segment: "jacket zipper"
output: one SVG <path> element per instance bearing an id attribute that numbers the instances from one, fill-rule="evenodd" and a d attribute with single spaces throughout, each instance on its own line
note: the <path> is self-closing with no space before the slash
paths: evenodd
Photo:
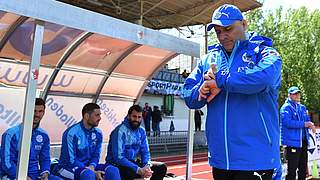
<path id="1" fill-rule="evenodd" d="M 272 142 L 269 134 L 268 129 L 266 125 L 266 123 L 263 115 L 261 111 L 260 113 L 260 116 L 262 120 L 264 127 L 268 140 L 269 144 L 272 145 Z"/>
<path id="2" fill-rule="evenodd" d="M 229 170 L 229 161 L 228 148 L 227 127 L 227 114 L 228 98 L 229 94 L 227 90 L 226 94 L 225 103 L 224 124 L 224 134 L 225 148 L 226 160 L 226 164 L 227 168 L 225 169 Z M 233 61 L 234 55 L 237 50 L 239 45 L 239 41 L 237 41 L 235 45 L 235 47 L 232 52 L 230 58 L 229 57 L 225 51 L 223 51 L 225 56 L 228 61 L 228 70 L 229 70 Z M 224 50 L 223 46 L 221 45 L 223 50 Z"/>
<path id="3" fill-rule="evenodd" d="M 302 130 L 304 130 L 304 128 L 300 128 L 300 139 L 299 137 L 300 143 L 300 147 L 302 147 L 302 137 L 303 139 L 302 134 Z M 297 104 L 296 105 L 296 109 L 295 107 L 296 111 L 299 121 L 301 121 L 301 119 L 299 114 L 300 110 L 299 112 L 300 109 L 297 108 L 299 108 Z"/>
<path id="4" fill-rule="evenodd" d="M 298 108 L 298 104 L 293 103 L 293 105 L 290 101 L 290 105 L 294 110 L 294 111 L 297 115 L 298 117 L 298 121 L 302 121 L 301 120 L 299 113 L 300 108 L 299 110 Z M 299 133 L 300 131 L 300 138 L 299 136 L 300 146 L 298 147 L 302 147 L 302 130 L 304 130 L 304 128 L 300 128 Z"/>
<path id="5" fill-rule="evenodd" d="M 228 91 L 226 92 L 225 105 L 225 111 L 224 118 L 225 116 L 224 122 L 225 120 L 224 125 L 224 133 L 225 149 L 226 158 L 227 166 L 227 170 L 229 170 L 229 158 L 228 151 L 227 136 L 227 111 L 228 95 Z"/>

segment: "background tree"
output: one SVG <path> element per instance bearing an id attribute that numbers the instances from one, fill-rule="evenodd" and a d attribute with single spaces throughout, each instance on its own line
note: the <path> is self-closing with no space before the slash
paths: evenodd
<path id="1" fill-rule="evenodd" d="M 261 34 L 271 38 L 274 40 L 274 45 L 281 55 L 283 60 L 282 77 L 282 86 L 279 101 L 281 105 L 287 96 L 287 91 L 288 87 L 295 85 L 302 89 L 303 95 L 303 103 L 307 106 L 309 110 L 318 111 L 320 104 L 320 90 L 319 92 L 320 84 L 320 76 L 319 72 L 320 68 L 320 10 L 310 11 L 304 7 L 297 9 L 290 9 L 284 12 L 282 8 L 277 9 L 275 12 L 263 12 L 259 9 L 248 13 L 247 18 L 250 24 L 249 29 L 254 30 Z"/>

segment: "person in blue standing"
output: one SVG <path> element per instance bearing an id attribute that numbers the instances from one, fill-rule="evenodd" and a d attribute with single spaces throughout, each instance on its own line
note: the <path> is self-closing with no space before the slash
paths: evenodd
<path id="1" fill-rule="evenodd" d="M 129 108 L 127 116 L 122 123 L 115 128 L 110 135 L 106 160 L 106 164 L 110 164 L 115 166 L 119 169 L 122 180 L 132 180 L 135 178 L 149 178 L 152 180 L 162 180 L 166 174 L 167 169 L 166 165 L 160 162 L 151 162 L 150 153 L 145 130 L 140 126 L 142 119 L 142 108 L 138 105 L 134 105 Z"/>
<path id="2" fill-rule="evenodd" d="M 307 109 L 304 105 L 300 103 L 301 92 L 298 87 L 294 86 L 288 89 L 288 98 L 281 108 L 280 110 L 281 124 L 281 144 L 285 146 L 286 158 L 288 162 L 287 172 L 286 176 L 286 180 L 296 180 L 296 172 L 298 169 L 298 180 L 302 180 L 306 179 L 306 172 L 307 168 L 308 154 L 307 155 L 309 136 L 310 138 L 309 129 L 310 129 L 315 133 L 316 130 L 314 124 L 310 120 Z"/>
<path id="3" fill-rule="evenodd" d="M 82 180 L 100 180 L 105 179 L 116 180 L 120 179 L 120 175 L 118 169 L 112 166 L 106 166 L 103 164 L 99 164 L 102 142 L 103 138 L 102 133 L 97 127 L 101 119 L 101 113 L 99 105 L 95 103 L 88 103 L 83 107 L 82 111 L 82 115 L 83 119 L 78 123 L 70 127 L 63 132 L 61 152 L 59 160 L 58 171 L 58 175 L 64 179 L 71 180 L 69 179 Z"/>
<path id="4" fill-rule="evenodd" d="M 34 180 L 41 179 L 45 180 L 50 179 L 61 179 L 50 174 L 50 140 L 47 132 L 43 129 L 39 127 L 42 119 L 45 113 L 45 102 L 40 98 L 36 98 L 35 105 L 33 123 L 31 139 L 29 160 L 28 171 L 28 180 Z M 7 129 L 2 136 L 1 147 L 1 174 L 3 178 L 11 179 L 15 179 L 16 175 L 18 160 L 19 151 L 20 147 L 19 145 L 21 134 L 22 124 Z"/>
<path id="5" fill-rule="evenodd" d="M 207 105 L 206 133 L 208 145 L 209 164 L 212 166 L 213 176 L 215 180 L 240 180 L 244 179 L 248 180 L 255 179 L 271 180 L 274 169 L 279 166 L 280 160 L 278 103 L 277 105 L 278 94 L 281 84 L 281 71 L 282 61 L 280 55 L 272 46 L 272 40 L 253 32 L 249 33 L 247 30 L 247 23 L 241 12 L 235 5 L 225 4 L 215 10 L 212 17 L 212 23 L 208 25 L 208 31 L 214 30 L 220 43 L 213 45 L 209 53 L 200 60 L 196 67 L 185 81 L 184 88 L 184 98 L 187 106 L 192 109 L 199 109 Z"/>

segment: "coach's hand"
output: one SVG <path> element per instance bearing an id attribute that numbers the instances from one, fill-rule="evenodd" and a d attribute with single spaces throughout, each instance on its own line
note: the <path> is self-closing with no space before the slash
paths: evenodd
<path id="1" fill-rule="evenodd" d="M 198 100 L 200 101 L 204 99 L 207 99 L 207 102 L 209 102 L 221 91 L 217 86 L 215 79 L 216 68 L 216 64 L 211 64 L 211 68 L 209 70 L 204 76 L 204 80 L 205 80 L 201 87 L 200 87 L 199 91 L 199 95 Z M 208 96 L 209 92 L 211 94 Z"/>

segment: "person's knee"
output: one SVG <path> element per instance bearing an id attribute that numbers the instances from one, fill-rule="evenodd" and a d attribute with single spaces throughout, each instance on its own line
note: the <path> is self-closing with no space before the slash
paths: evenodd
<path id="1" fill-rule="evenodd" d="M 62 178 L 58 177 L 59 176 L 51 175 L 50 173 L 49 178 L 49 180 L 62 180 Z"/>
<path id="2" fill-rule="evenodd" d="M 83 170 L 82 170 L 80 174 L 80 178 L 78 179 L 82 180 L 95 179 L 95 175 L 94 171 L 93 171 L 89 169 L 85 169 Z"/>
<path id="3" fill-rule="evenodd" d="M 117 167 L 110 165 L 108 165 L 105 170 L 105 180 L 108 179 L 116 180 L 120 180 L 121 179 L 119 169 Z"/>
<path id="4" fill-rule="evenodd" d="M 161 173 L 162 172 L 161 174 L 165 175 L 167 171 L 167 167 L 166 164 L 163 163 L 159 165 L 159 169 Z"/>
<path id="5" fill-rule="evenodd" d="M 166 164 L 162 163 L 158 163 L 151 169 L 155 172 L 153 173 L 157 175 L 156 176 L 164 177 L 165 176 L 167 171 L 167 167 Z"/>
<path id="6" fill-rule="evenodd" d="M 119 168 L 121 179 L 126 180 L 133 180 L 135 178 L 136 174 L 136 172 L 132 169 L 128 167 L 122 166 L 119 167 Z"/>

